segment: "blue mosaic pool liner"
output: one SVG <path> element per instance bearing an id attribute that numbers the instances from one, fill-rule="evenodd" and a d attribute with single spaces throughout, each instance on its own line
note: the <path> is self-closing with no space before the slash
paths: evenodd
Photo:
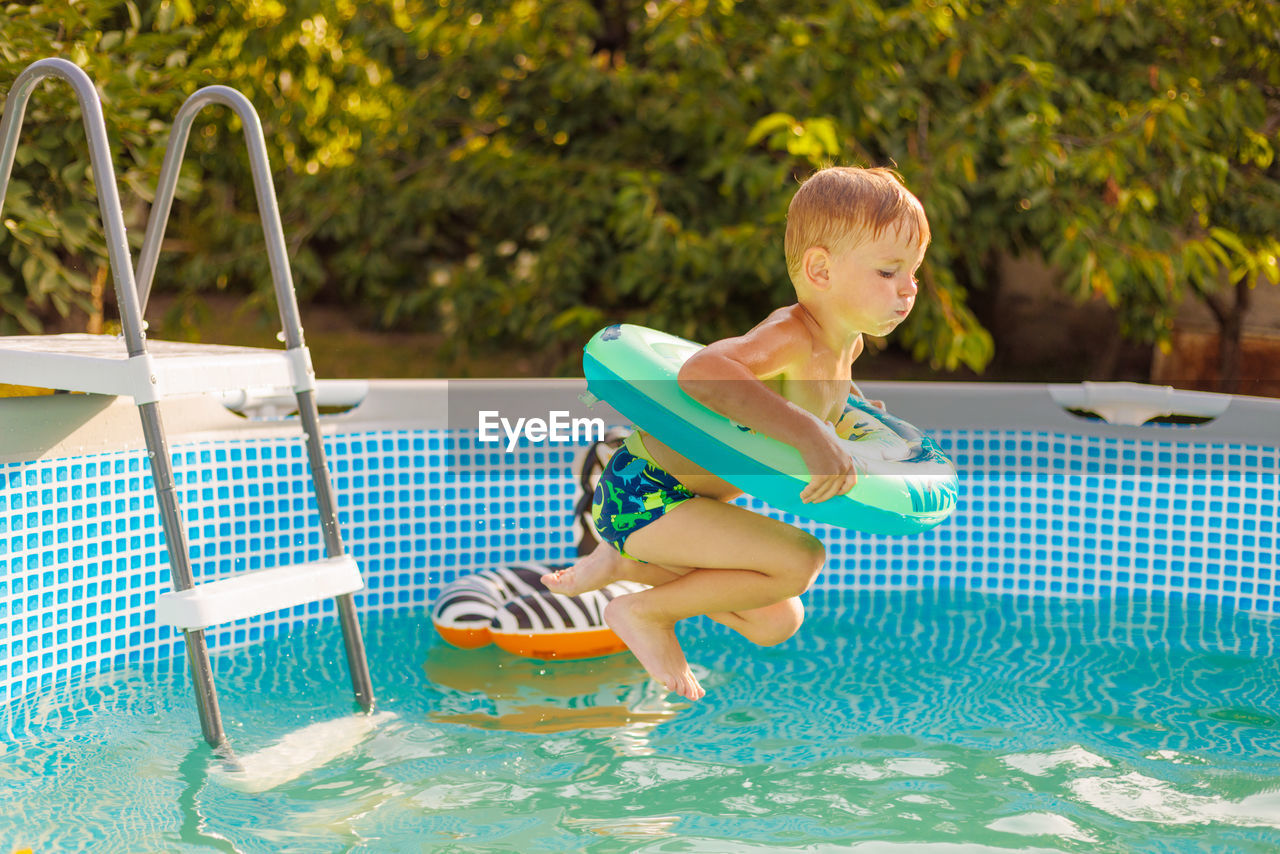
<path id="1" fill-rule="evenodd" d="M 1177 598 L 1267 614 L 1280 614 L 1280 593 L 1276 588 L 1280 450 L 1266 446 L 1196 444 L 1171 431 L 1157 431 L 1150 441 L 1011 430 L 935 432 L 962 472 L 960 504 L 949 522 L 911 539 L 876 536 L 815 525 L 745 500 L 746 504 L 815 532 L 828 547 L 828 563 L 815 586 L 826 589 L 937 587 L 1009 594 L 1097 597 L 1123 593 Z M 0 703 L 34 694 L 47 685 L 134 663 L 183 655 L 181 637 L 154 622 L 154 599 L 169 589 L 168 568 L 145 451 L 131 451 L 0 466 Z M 354 596 L 361 613 L 425 609 L 441 586 L 475 569 L 519 561 L 565 562 L 574 556 L 573 514 L 581 446 L 522 443 L 513 453 L 478 442 L 474 431 L 395 430 L 330 435 L 326 442 L 346 546 L 362 567 L 367 588 Z M 247 438 L 173 446 L 197 580 L 323 556 L 304 447 L 300 439 Z M 255 643 L 333 615 L 327 601 L 208 630 L 210 649 Z"/>

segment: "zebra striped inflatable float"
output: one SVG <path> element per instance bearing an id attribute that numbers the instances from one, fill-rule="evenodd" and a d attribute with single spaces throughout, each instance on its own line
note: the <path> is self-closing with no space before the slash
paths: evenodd
<path id="1" fill-rule="evenodd" d="M 432 610 L 432 623 L 444 641 L 465 650 L 493 644 L 510 653 L 536 659 L 571 659 L 596 657 L 624 651 L 627 647 L 603 621 L 604 606 L 615 596 L 644 589 L 644 585 L 623 581 L 577 596 L 566 596 L 547 590 L 539 578 L 564 566 L 524 563 L 505 567 L 480 570 L 446 585 Z M 581 495 L 574 511 L 579 555 L 588 553 L 599 544 L 590 515 L 591 499 L 600 471 L 625 434 L 613 432 L 588 450 L 580 474 Z"/>
<path id="2" fill-rule="evenodd" d="M 631 582 L 617 582 L 599 590 L 572 597 L 550 592 L 540 582 L 540 576 L 555 569 L 541 564 L 527 563 L 479 571 L 463 577 L 446 587 L 435 607 L 432 620 L 442 639 L 455 646 L 466 649 L 482 647 L 492 642 L 502 649 L 517 655 L 540 659 L 569 659 L 602 656 L 624 651 L 626 647 L 604 622 L 603 611 L 606 604 L 618 594 L 644 589 L 643 585 Z"/>

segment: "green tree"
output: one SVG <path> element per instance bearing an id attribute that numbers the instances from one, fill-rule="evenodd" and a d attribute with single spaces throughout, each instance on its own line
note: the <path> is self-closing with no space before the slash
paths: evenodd
<path id="1" fill-rule="evenodd" d="M 187 91 L 193 89 L 186 48 L 194 33 L 181 26 L 181 16 L 168 1 L 148 7 L 117 0 L 89 0 L 29 5 L 11 3 L 4 8 L 0 37 L 0 84 L 7 88 L 25 67 L 39 58 L 61 56 L 84 68 L 99 87 L 128 225 L 138 239 L 162 158 L 167 125 Z M 64 82 L 48 82 L 31 96 L 2 216 L 0 236 L 0 334 L 41 331 L 44 324 L 79 309 L 100 320 L 103 301 L 110 301 L 105 244 L 86 139 L 74 93 Z"/>
<path id="2" fill-rule="evenodd" d="M 953 354 L 970 365 L 981 361 L 985 343 L 970 337 L 968 318 L 956 313 L 974 291 L 997 289 L 999 253 L 1041 255 L 1059 270 L 1062 288 L 1082 299 L 1100 295 L 1117 309 L 1126 336 L 1167 345 L 1177 303 L 1188 296 L 1206 300 L 1222 322 L 1225 370 L 1231 373 L 1250 288 L 1279 278 L 1280 170 L 1274 156 L 1280 115 L 1280 8 L 1265 2 L 1120 2 L 1048 3 L 1007 0 L 937 4 L 926 1 L 893 5 L 821 3 L 779 19 L 777 30 L 795 49 L 775 53 L 769 79 L 794 81 L 776 90 L 778 115 L 764 119 L 758 130 L 792 121 L 791 152 L 810 122 L 791 118 L 813 114 L 834 124 L 840 154 L 871 162 L 895 161 L 925 200 L 936 234 L 925 279 L 933 294 L 923 317 L 906 329 L 917 356 Z"/>
<path id="3" fill-rule="evenodd" d="M 409 290 L 422 284 L 415 272 L 430 248 L 414 231 L 416 200 L 403 182 L 425 124 L 396 75 L 413 73 L 414 53 L 403 31 L 412 12 L 395 3 L 315 2 L 281 3 L 238 0 L 199 8 L 193 20 L 194 37 L 188 47 L 204 78 L 241 90 L 253 103 L 263 123 L 296 283 L 301 297 L 349 304 L 372 320 L 396 317 L 379 309 L 397 289 Z M 213 106 L 197 120 L 184 166 L 184 189 L 174 209 L 165 248 L 157 272 L 157 289 L 196 295 L 211 288 L 239 290 L 265 304 L 270 301 L 270 276 L 241 127 L 229 110 Z"/>
<path id="4" fill-rule="evenodd" d="M 714 92 L 727 72 L 723 60 L 687 64 L 673 29 L 654 25 L 641 34 L 630 18 L 603 19 L 586 3 L 401 4 L 305 3 L 287 5 L 238 2 L 207 9 L 196 22 L 207 36 L 192 51 L 258 104 L 276 161 L 286 230 L 296 242 L 295 273 L 304 296 L 356 305 L 386 326 L 438 327 L 460 353 L 496 345 L 554 354 L 545 365 L 571 371 L 584 336 L 609 318 L 641 319 L 691 334 L 739 330 L 777 292 L 782 270 L 778 221 L 760 225 L 761 208 L 785 188 L 790 170 L 744 144 L 755 111 L 735 104 L 732 122 L 712 123 L 702 91 Z M 260 241 L 251 209 L 237 200 L 248 168 L 228 154 L 238 149 L 226 130 L 211 126 L 196 139 L 191 175 L 207 189 L 177 209 L 173 243 L 192 251 L 167 259 L 176 280 L 246 288 L 266 280 L 263 261 L 247 249 Z M 653 39 L 642 62 L 632 63 L 622 48 L 641 39 Z M 748 306 L 740 298 L 744 286 L 755 292 Z"/>
<path id="5" fill-rule="evenodd" d="M 794 71 L 786 62 L 809 53 L 787 30 L 809 25 L 781 14 L 777 3 L 524 3 L 273 6 L 245 32 L 229 24 L 263 6 L 231 3 L 200 28 L 220 35 L 200 51 L 258 102 L 288 175 L 281 193 L 290 231 L 307 236 L 296 265 L 305 294 L 366 305 L 385 325 L 434 325 L 459 352 L 498 345 L 552 355 L 547 368 L 574 371 L 582 341 L 605 321 L 633 320 L 704 338 L 739 332 L 792 295 L 780 251 L 786 205 L 797 180 L 828 159 L 860 153 L 840 148 L 831 122 L 813 121 L 778 150 L 751 135 Z M 916 322 L 920 353 L 940 365 L 984 364 L 991 342 L 967 310 L 945 262 L 931 264 L 931 293 Z M 217 263 L 219 249 L 246 258 L 253 224 L 217 205 L 190 208 L 182 232 L 210 245 L 185 264 Z M 364 123 L 334 104 L 376 104 L 378 119 Z M 835 87 L 812 53 L 814 85 Z M 220 134 L 212 133 L 208 150 L 229 151 Z M 225 167 L 202 161 L 206 178 Z"/>
<path id="6" fill-rule="evenodd" d="M 1101 295 L 1118 310 L 1126 335 L 1167 346 L 1176 307 L 1187 296 L 1207 301 L 1221 321 L 1224 380 L 1229 387 L 1236 377 L 1241 323 L 1252 287 L 1280 280 L 1280 166 L 1275 159 L 1276 132 L 1280 120 L 1280 8 L 1265 2 L 1219 3 L 1185 0 L 1175 4 L 1101 2 L 1077 4 L 997 3 L 968 18 L 952 47 L 955 77 L 970 106 L 956 110 L 951 133 L 999 143 L 980 161 L 988 198 L 1010 239 L 1005 248 L 1037 250 L 1061 271 L 1064 288 L 1082 297 Z M 985 64 L 976 60 L 984 55 L 1003 59 Z"/>
<path id="7" fill-rule="evenodd" d="M 247 92 L 263 118 L 301 295 L 345 305 L 387 328 L 436 328 L 459 356 L 493 347 L 547 354 L 541 369 L 574 372 L 582 340 L 602 323 L 628 319 L 703 339 L 739 331 L 791 296 L 780 251 L 786 206 L 796 182 L 826 161 L 895 166 L 926 204 L 935 236 L 922 273 L 923 297 L 899 337 L 916 357 L 941 368 L 987 365 L 994 348 L 969 302 L 998 298 L 1000 256 L 1037 253 L 1058 269 L 1063 289 L 1083 299 L 1105 297 L 1132 338 L 1167 344 L 1173 311 L 1184 297 L 1205 299 L 1222 319 L 1226 365 L 1252 288 L 1276 276 L 1280 176 L 1274 154 L 1280 102 L 1279 11 L 1261 0 L 1038 3 L 1022 0 L 864 2 L 749 0 L 518 0 L 232 1 L 197 8 L 164 1 L 143 7 L 100 0 L 76 5 L 72 36 L 108 97 L 127 185 L 145 200 L 158 168 L 160 140 L 178 99 L 200 83 L 226 83 Z M 227 288 L 266 295 L 270 282 L 238 127 L 213 116 L 197 127 L 166 254 L 161 259 L 157 290 Z M 58 119 L 25 157 L 50 160 L 19 194 L 2 280 L 7 313 L 33 329 L 43 317 L 85 300 L 89 276 L 78 256 L 98 258 L 97 226 L 50 219 L 50 211 L 89 211 L 51 196 L 56 176 L 84 161 L 77 130 Z M 32 6 L 28 20 L 0 31 L 1 74 L 12 76 L 68 25 Z"/>

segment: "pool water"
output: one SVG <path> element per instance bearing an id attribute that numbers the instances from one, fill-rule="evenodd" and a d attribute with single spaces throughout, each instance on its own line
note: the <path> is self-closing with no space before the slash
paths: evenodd
<path id="1" fill-rule="evenodd" d="M 627 654 L 584 662 L 538 663 L 490 650 L 464 652 L 442 645 L 424 615 L 370 616 L 364 624 L 380 710 L 372 720 L 352 715 L 339 631 L 332 625 L 215 657 L 223 712 L 241 769 L 203 744 L 182 660 L 123 670 L 59 689 L 0 718 L 0 850 L 261 851 L 962 851 L 1275 851 L 1280 838 L 1280 621 L 1247 614 L 1200 610 L 1162 599 L 1022 599 L 957 592 L 845 592 L 812 595 L 806 627 L 786 645 L 761 650 L 706 620 L 682 625 L 682 640 L 709 694 L 701 703 L 668 702 Z"/>

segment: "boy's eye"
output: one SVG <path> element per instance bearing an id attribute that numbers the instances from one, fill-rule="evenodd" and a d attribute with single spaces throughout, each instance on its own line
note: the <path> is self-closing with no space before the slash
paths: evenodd
<path id="1" fill-rule="evenodd" d="M 878 274 L 883 278 L 889 279 L 894 277 L 896 271 L 886 270 L 879 270 Z"/>

